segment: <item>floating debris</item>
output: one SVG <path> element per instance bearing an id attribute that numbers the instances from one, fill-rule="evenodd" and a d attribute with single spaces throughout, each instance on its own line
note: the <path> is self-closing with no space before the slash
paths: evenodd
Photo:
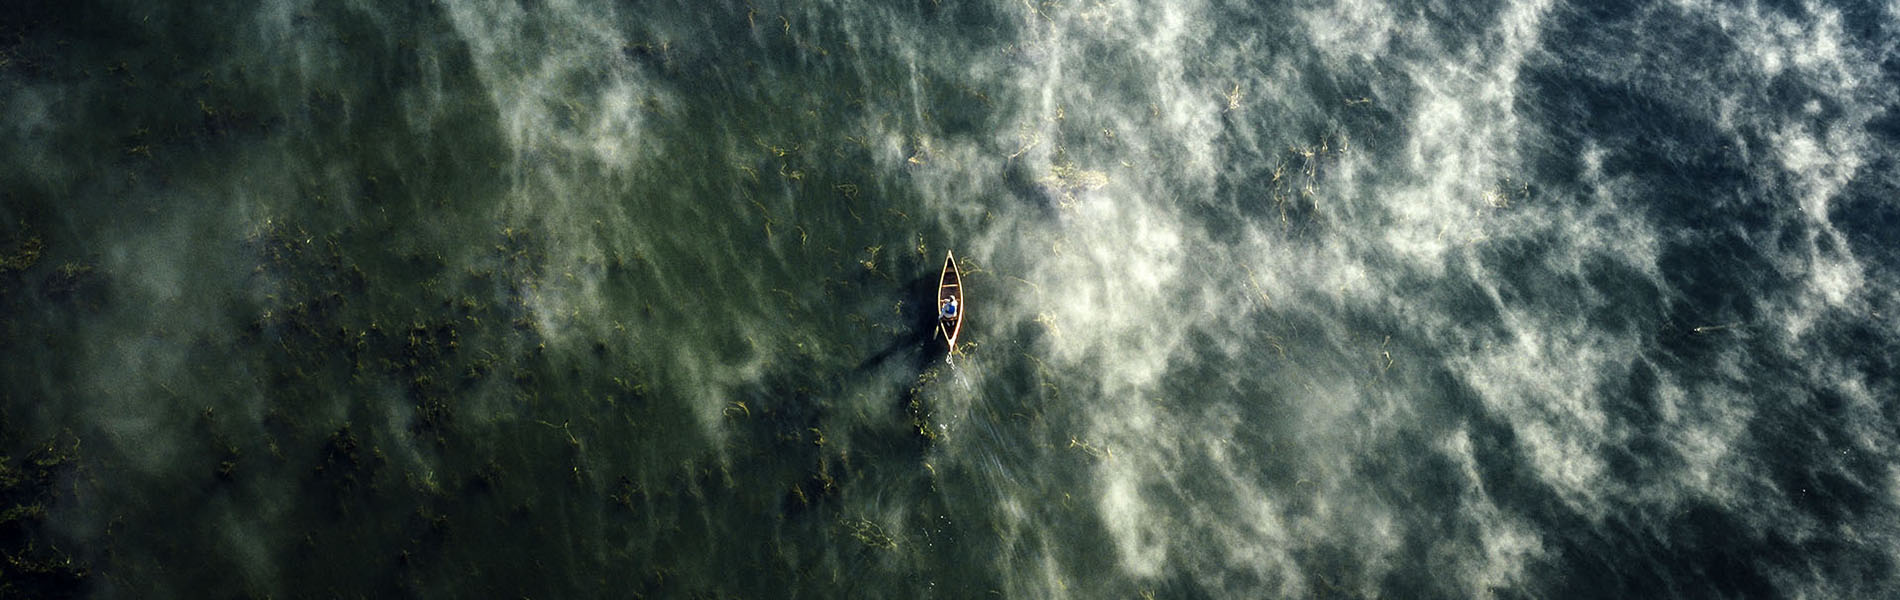
<path id="1" fill-rule="evenodd" d="M 1057 198 L 1060 205 L 1065 208 L 1072 207 L 1080 194 L 1100 189 L 1107 185 L 1108 177 L 1105 172 L 1080 168 L 1072 164 L 1060 164 L 1051 167 L 1049 174 L 1037 180 L 1037 184 L 1047 193 Z"/>
<path id="2" fill-rule="evenodd" d="M 860 518 L 847 521 L 844 525 L 850 534 L 859 541 L 868 547 L 887 550 L 894 550 L 897 546 L 897 540 L 883 531 L 878 525 L 867 519 Z"/>

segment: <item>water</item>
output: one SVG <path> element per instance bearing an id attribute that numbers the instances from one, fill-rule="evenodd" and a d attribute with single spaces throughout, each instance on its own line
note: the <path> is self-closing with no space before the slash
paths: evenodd
<path id="1" fill-rule="evenodd" d="M 1900 7 L 1891 3 L 1221 2 L 463 2 L 13 3 L 0 10 L 0 259 L 2 595 L 122 597 L 1449 597 L 1890 596 L 1900 593 L 1895 358 L 1900 349 L 1896 84 L 1900 78 Z M 969 315 L 954 368 L 930 328 L 936 269 L 949 249 L 965 264 Z"/>

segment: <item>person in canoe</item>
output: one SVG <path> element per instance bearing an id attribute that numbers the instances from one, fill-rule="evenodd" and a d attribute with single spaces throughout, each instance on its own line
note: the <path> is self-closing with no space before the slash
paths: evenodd
<path id="1" fill-rule="evenodd" d="M 938 291 L 939 307 L 939 331 L 944 335 L 950 355 L 956 354 L 956 343 L 962 320 L 964 306 L 960 272 L 957 267 L 953 254 L 947 252 L 945 264 Z"/>

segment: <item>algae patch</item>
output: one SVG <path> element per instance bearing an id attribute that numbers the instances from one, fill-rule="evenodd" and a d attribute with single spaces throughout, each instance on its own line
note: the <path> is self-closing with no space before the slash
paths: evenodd
<path id="1" fill-rule="evenodd" d="M 16 249 L 0 258 L 0 272 L 15 271 L 23 271 L 31 267 L 38 262 L 44 249 L 44 242 L 38 237 L 33 237 L 22 241 Z"/>

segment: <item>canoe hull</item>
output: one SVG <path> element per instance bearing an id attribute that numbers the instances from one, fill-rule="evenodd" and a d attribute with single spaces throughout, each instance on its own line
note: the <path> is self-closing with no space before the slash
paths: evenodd
<path id="1" fill-rule="evenodd" d="M 953 253 L 947 253 L 938 291 L 939 332 L 943 334 L 952 355 L 956 350 L 956 340 L 959 335 L 962 321 L 967 313 L 967 305 L 964 298 L 960 271 L 956 263 Z M 945 308 L 953 299 L 957 307 L 953 316 L 945 316 Z"/>

